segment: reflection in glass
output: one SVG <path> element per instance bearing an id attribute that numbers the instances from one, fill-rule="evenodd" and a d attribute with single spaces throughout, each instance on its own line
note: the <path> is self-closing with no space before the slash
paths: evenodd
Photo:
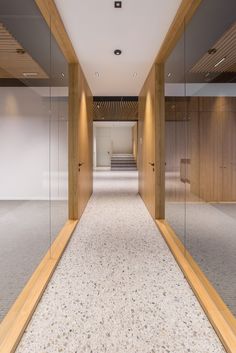
<path id="1" fill-rule="evenodd" d="M 68 206 L 68 194 L 67 121 L 67 98 L 68 94 L 67 83 L 67 64 L 51 33 L 49 28 L 43 19 L 34 1 L 23 1 L 10 0 L 1 2 L 0 7 L 0 164 L 1 168 L 0 173 L 0 321 L 2 320 L 49 248 L 52 241 L 58 233 L 68 218 L 67 214 Z"/>
<path id="2" fill-rule="evenodd" d="M 175 231 L 204 272 L 230 309 L 236 315 L 236 184 L 236 84 L 236 43 L 234 39 L 236 35 L 236 1 L 210 0 L 201 4 L 193 18 L 187 25 L 179 42 L 169 57 L 166 64 L 166 215 L 166 219 Z M 209 12 L 211 16 L 211 26 L 209 29 Z"/>

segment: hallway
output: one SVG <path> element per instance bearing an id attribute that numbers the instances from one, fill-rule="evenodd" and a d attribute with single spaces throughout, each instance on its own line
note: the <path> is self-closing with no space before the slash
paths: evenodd
<path id="1" fill-rule="evenodd" d="M 138 194 L 137 172 L 110 172 L 99 171 L 94 174 L 94 192 L 71 240 L 54 274 L 17 350 L 17 353 L 54 353 L 58 352 L 75 353 L 125 353 L 187 353 L 214 353 L 225 352 L 221 344 L 199 304 Z"/>

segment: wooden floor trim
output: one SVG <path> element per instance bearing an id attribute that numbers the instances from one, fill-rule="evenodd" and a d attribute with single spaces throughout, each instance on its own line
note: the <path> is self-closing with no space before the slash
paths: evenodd
<path id="1" fill-rule="evenodd" d="M 20 294 L 0 325 L 0 353 L 13 353 L 15 350 L 23 334 L 26 327 L 32 316 L 55 269 L 69 241 L 78 222 L 75 220 L 68 220 L 60 232 L 48 251 Z"/>
<path id="2" fill-rule="evenodd" d="M 236 353 L 236 319 L 225 304 L 221 298 L 190 254 L 185 248 L 173 230 L 165 220 L 156 220 L 156 223 L 172 253 L 185 276 L 206 314 L 208 318 L 220 339 L 227 353 Z"/>

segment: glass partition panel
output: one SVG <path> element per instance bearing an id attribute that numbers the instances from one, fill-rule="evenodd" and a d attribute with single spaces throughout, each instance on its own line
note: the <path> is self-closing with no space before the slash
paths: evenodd
<path id="1" fill-rule="evenodd" d="M 38 9 L 34 1 L 22 0 L 1 0 L 0 5 L 0 321 L 2 320 L 19 294 L 50 247 L 52 241 L 67 219 L 67 181 L 68 177 L 67 156 L 67 66 L 65 60 Z"/>
<path id="2" fill-rule="evenodd" d="M 185 246 L 221 296 L 234 315 L 236 315 L 236 170 L 236 36 L 236 2 L 232 0 L 209 0 L 202 2 L 191 20 L 187 24 L 179 41 L 166 62 L 166 170 L 166 219 Z M 185 113 L 182 123 L 177 123 L 176 119 L 170 119 L 170 107 L 183 117 Z M 177 191 L 183 190 L 183 198 L 177 198 Z M 183 115 L 183 108 L 177 108 L 178 101 L 186 107 Z M 176 179 L 170 177 L 173 170 L 176 175 Z M 182 109 L 181 114 L 177 111 Z"/>
<path id="3" fill-rule="evenodd" d="M 188 166 L 187 143 L 187 106 L 185 98 L 185 83 L 184 85 L 185 70 L 184 64 L 185 44 L 184 35 L 178 43 L 175 51 L 166 64 L 165 69 L 165 127 L 166 154 L 165 181 L 165 210 L 166 218 L 184 243 L 186 242 L 185 231 L 185 224 L 186 206 L 185 202 L 186 196 L 186 170 Z"/>
<path id="4" fill-rule="evenodd" d="M 51 231 L 52 241 L 54 240 L 65 223 L 68 219 L 68 65 L 52 35 L 51 48 L 51 95 L 50 99 L 51 113 L 50 138 L 50 179 L 51 201 Z"/>
<path id="5" fill-rule="evenodd" d="M 232 38 L 236 38 L 236 5 L 235 1 L 216 0 L 203 2 L 187 27 L 185 33 L 185 61 L 186 83 L 186 98 L 196 101 L 195 111 L 191 113 L 191 133 L 190 137 L 191 157 L 190 193 L 197 202 L 186 202 L 186 229 L 188 249 L 230 309 L 236 316 L 236 214 L 235 181 L 236 121 L 236 41 Z M 211 16 L 211 25 L 209 28 L 209 12 Z"/>

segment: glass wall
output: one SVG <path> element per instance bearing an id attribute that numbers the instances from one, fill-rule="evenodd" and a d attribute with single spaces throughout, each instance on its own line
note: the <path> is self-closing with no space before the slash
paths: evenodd
<path id="1" fill-rule="evenodd" d="M 236 315 L 236 162 L 236 7 L 235 0 L 204 0 L 190 22 L 186 24 L 181 38 L 167 60 L 165 68 L 166 119 L 166 219 L 223 299 L 234 315 Z"/>
<path id="2" fill-rule="evenodd" d="M 0 321 L 2 320 L 15 300 L 50 247 L 54 239 L 68 218 L 68 171 L 67 110 L 68 86 L 67 63 L 34 1 L 28 0 L 3 0 L 0 4 Z"/>

